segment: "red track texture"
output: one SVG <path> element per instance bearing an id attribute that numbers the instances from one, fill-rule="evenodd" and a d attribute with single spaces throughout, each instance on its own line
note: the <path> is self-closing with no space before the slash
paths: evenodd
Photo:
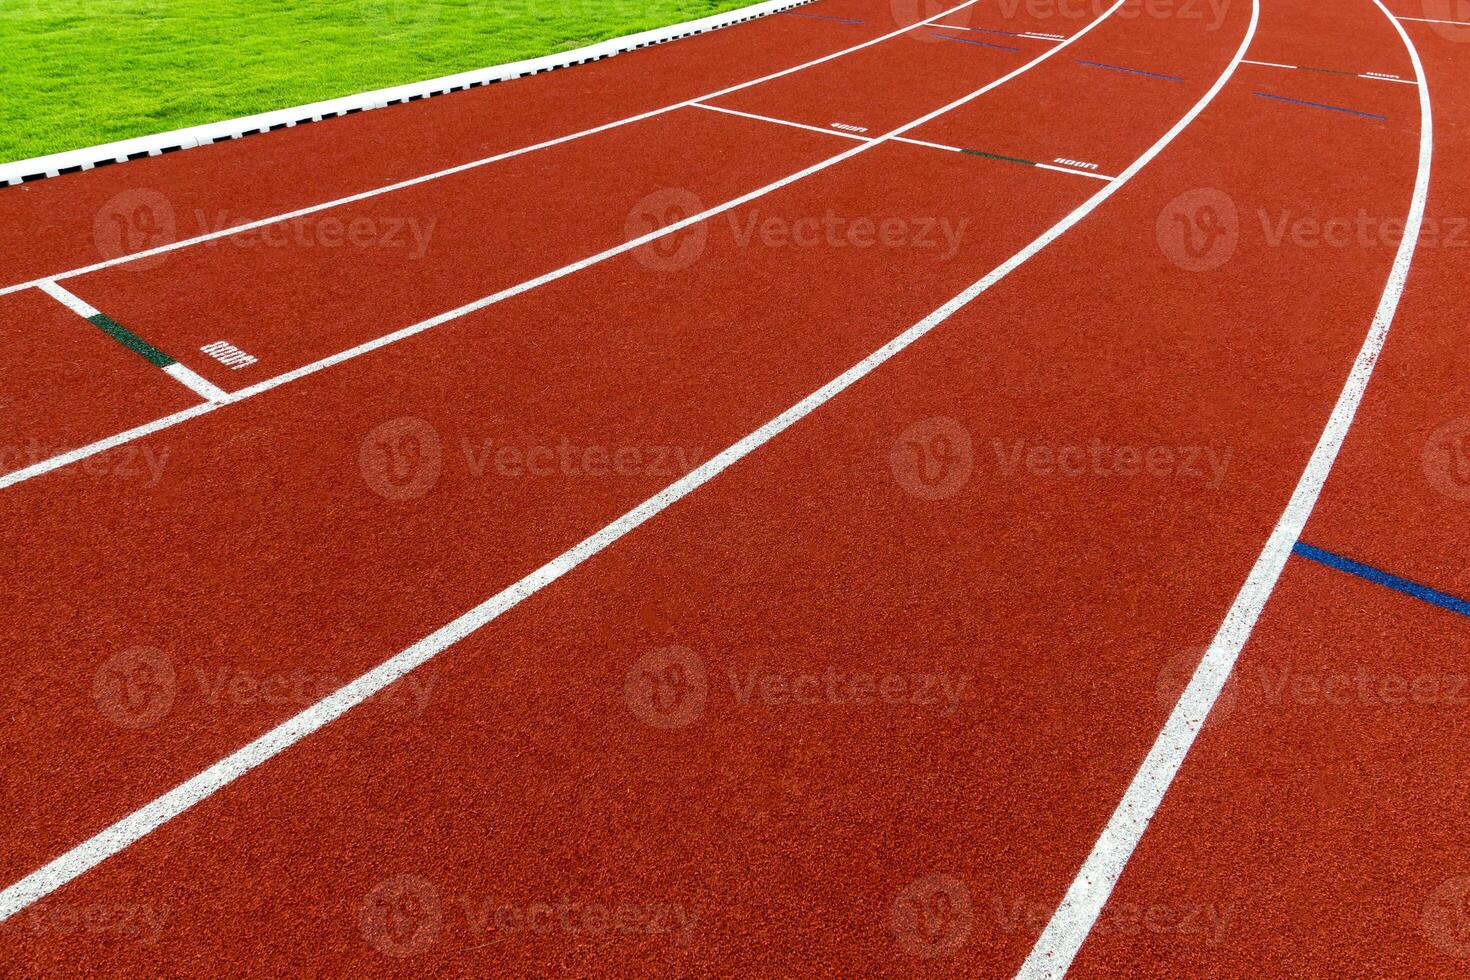
<path id="1" fill-rule="evenodd" d="M 1296 487 L 1377 309 L 1398 243 L 1383 233 L 1324 243 L 1324 222 L 1405 216 L 1419 163 L 1418 91 L 1409 84 L 1243 63 L 1182 133 L 1103 204 L 921 340 L 706 485 L 372 698 L 0 924 L 0 959 L 21 975 L 540 974 L 1015 975 L 1097 840 Z M 1252 19 L 1249 3 L 1162 8 L 1132 1 L 1052 58 L 907 135 L 978 154 L 885 141 L 682 230 L 427 329 L 1 489 L 8 625 L 1 888 L 22 879 L 543 565 L 824 385 L 1008 259 L 1106 185 L 1090 177 L 1023 165 L 1065 159 L 1119 175 L 1200 101 L 1230 65 Z M 1466 617 L 1300 557 L 1291 560 L 1211 717 L 1074 962 L 1075 976 L 1463 975 L 1470 873 L 1457 807 L 1467 788 L 1455 755 L 1470 690 L 1454 691 L 1470 642 Z M 984 3 L 851 54 L 710 101 L 769 121 L 691 106 L 266 229 L 64 279 L 65 288 L 227 391 L 237 392 L 592 256 L 860 147 L 833 122 L 881 134 L 942 108 L 1057 46 L 1019 32 L 1077 35 L 1105 6 Z M 165 205 L 178 238 L 351 194 L 670 105 L 869 41 L 943 9 L 865 0 L 826 0 L 787 14 L 536 78 L 2 191 L 4 284 L 26 283 L 157 243 L 114 219 Z M 1470 186 L 1453 161 L 1470 119 L 1456 87 L 1470 48 L 1430 25 L 1406 23 L 1433 92 L 1438 152 L 1426 216 L 1441 233 L 1419 247 L 1393 333 L 1304 541 L 1444 592 L 1470 598 L 1463 561 L 1470 440 L 1460 325 Z M 38 289 L 3 296 L 5 473 L 197 404 L 192 392 Z M 1247 59 L 1414 78 L 1394 24 L 1367 0 L 1322 10 L 1299 0 L 1264 0 Z M 237 370 L 200 349 L 223 339 L 256 358 Z M 1225 232 L 1200 246 L 1191 224 L 1206 206 Z"/>

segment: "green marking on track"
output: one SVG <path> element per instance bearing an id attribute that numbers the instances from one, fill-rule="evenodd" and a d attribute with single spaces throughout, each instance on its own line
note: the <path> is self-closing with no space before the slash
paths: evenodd
<path id="1" fill-rule="evenodd" d="M 1357 73 L 1347 71 L 1306 66 L 1298 66 L 1300 70 L 1304 70 L 1325 73 L 1329 73 L 1352 76 L 1356 77 Z"/>
<path id="2" fill-rule="evenodd" d="M 1039 165 L 1038 163 L 1024 159 L 965 148 L 961 148 L 961 152 L 982 157 L 1004 161 L 1017 163 L 1034 167 Z"/>
<path id="3" fill-rule="evenodd" d="M 142 356 L 157 367 L 164 368 L 176 363 L 175 359 L 162 352 L 105 315 L 100 313 L 87 319 L 125 346 Z"/>

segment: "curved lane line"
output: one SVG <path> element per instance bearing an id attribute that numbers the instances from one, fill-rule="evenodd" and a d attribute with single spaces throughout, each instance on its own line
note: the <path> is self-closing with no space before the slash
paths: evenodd
<path id="1" fill-rule="evenodd" d="M 1063 977 L 1086 938 L 1177 773 L 1223 687 L 1270 596 L 1316 502 L 1360 404 L 1397 309 L 1417 244 L 1427 197 L 1433 144 L 1432 117 L 1426 80 L 1418 52 L 1405 31 L 1380 0 L 1372 0 L 1394 26 L 1407 49 L 1414 68 L 1421 113 L 1418 168 L 1403 235 L 1371 326 L 1318 442 L 1282 514 L 1191 679 L 1092 850 L 1017 975 L 1026 980 Z"/>
<path id="2" fill-rule="evenodd" d="M 740 206 L 894 139 L 995 89 L 1044 62 L 1087 34 L 1122 7 L 1127 0 L 1117 0 L 1075 35 L 1002 76 L 952 102 L 877 137 L 869 138 L 856 146 L 757 189 L 573 263 L 414 324 L 231 393 L 227 400 L 210 403 L 202 409 L 187 409 L 0 476 L 0 490 L 166 428 L 223 405 L 235 403 L 460 318 L 582 270 Z M 707 108 L 688 103 L 680 106 Z"/>
<path id="3" fill-rule="evenodd" d="M 1254 0 L 1252 21 L 1240 48 L 1211 88 L 1173 127 L 1118 177 L 987 275 L 838 376 L 667 487 L 531 573 L 243 747 L 0 892 L 0 923 L 71 881 L 339 717 L 582 564 L 766 444 L 933 330 L 1090 214 L 1150 162 L 1191 123 L 1216 96 L 1236 70 L 1256 27 Z M 1121 5 L 1121 0 L 1101 16 L 1106 17 Z"/>
<path id="4" fill-rule="evenodd" d="M 690 106 L 696 102 L 721 97 L 819 65 L 891 39 L 980 2 L 980 0 L 966 1 L 922 21 L 807 62 L 691 99 L 573 133 L 363 192 L 131 254 L 10 286 L 0 288 L 0 296 L 38 286 L 43 282 L 63 280 L 286 221 L 404 189 L 638 122 Z"/>

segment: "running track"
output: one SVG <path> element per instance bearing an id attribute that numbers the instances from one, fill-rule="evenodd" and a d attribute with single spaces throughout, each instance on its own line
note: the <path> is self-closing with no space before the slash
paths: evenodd
<path id="1" fill-rule="evenodd" d="M 1466 766 L 1470 391 L 1463 333 L 1470 184 L 1454 153 L 1470 140 L 1470 27 L 1403 0 L 1055 4 L 820 1 L 791 12 L 544 76 L 0 191 L 7 671 L 0 958 L 13 973 L 805 974 L 1462 976 L 1470 949 Z"/>

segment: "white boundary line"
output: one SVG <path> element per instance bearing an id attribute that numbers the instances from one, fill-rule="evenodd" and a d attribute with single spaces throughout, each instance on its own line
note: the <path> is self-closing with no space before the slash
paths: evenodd
<path id="1" fill-rule="evenodd" d="M 809 61 L 687 100 L 569 134 L 351 195 L 159 246 L 154 248 L 57 273 L 26 282 L 0 288 L 0 296 L 39 286 L 42 282 L 63 280 L 219 239 L 361 201 L 447 177 L 648 119 L 691 106 L 698 102 L 721 97 L 801 71 L 889 40 L 975 4 L 981 0 L 967 0 L 930 18 Z"/>
<path id="2" fill-rule="evenodd" d="M 750 192 L 563 267 L 420 322 L 363 343 L 230 394 L 226 403 L 235 403 L 483 309 L 579 271 L 730 210 L 842 162 L 970 102 L 1058 54 L 1074 41 L 1079 40 L 1124 4 L 1127 0 L 1118 0 L 1069 40 L 1049 49 L 1005 75 L 968 94 L 880 136 L 866 139 L 852 148 Z M 121 444 L 113 436 L 0 476 L 1 490 Z M 140 436 L 159 431 L 189 417 L 176 414 L 130 431 Z"/>
<path id="3" fill-rule="evenodd" d="M 1253 17 L 1240 49 L 1205 95 L 1129 168 L 1017 253 L 917 323 L 791 407 L 638 506 L 515 583 L 263 735 L 0 892 L 0 922 L 7 919 L 117 853 L 245 774 L 339 717 L 577 567 L 761 447 L 912 345 L 1079 223 L 1146 166 L 1200 114 L 1233 75 L 1255 29 L 1259 5 L 1253 0 Z M 1115 3 L 1076 38 L 1121 6 Z"/>
<path id="4" fill-rule="evenodd" d="M 1466 22 L 1449 20 L 1441 20 L 1424 18 L 1404 17 L 1395 17 L 1394 19 L 1401 21 L 1407 21 L 1443 24 L 1458 26 L 1465 26 L 1470 27 L 1470 22 Z"/>
<path id="5" fill-rule="evenodd" d="M 768 123 L 796 128 L 861 142 L 871 142 L 876 137 L 868 137 L 840 130 L 821 127 L 727 108 L 699 103 L 694 103 L 692 107 Z"/>
<path id="6" fill-rule="evenodd" d="M 184 365 L 175 362 L 160 369 L 188 388 L 209 402 L 221 402 L 228 399 L 228 394 Z M 79 297 L 53 282 L 41 284 L 40 289 L 86 321 L 100 315 L 100 311 Z"/>
<path id="7" fill-rule="evenodd" d="M 1401 298 L 1419 236 L 1428 192 L 1433 144 L 1432 116 L 1427 84 L 1419 55 L 1408 35 L 1380 0 L 1373 1 L 1396 28 L 1409 53 L 1418 87 L 1421 118 L 1418 167 L 1404 232 L 1371 326 L 1315 448 L 1285 508 L 1207 650 L 1143 762 L 1061 902 L 1018 973 L 1018 978 L 1058 978 L 1065 974 L 1085 940 L 1178 771 L 1227 680 L 1277 582 L 1315 504 L 1361 402 Z"/>
<path id="8" fill-rule="evenodd" d="M 847 132 L 756 114 L 699 103 L 695 103 L 693 108 L 700 108 L 768 123 L 802 129 L 863 142 L 872 142 L 882 137 L 867 137 Z M 954 153 L 966 153 L 963 148 L 900 136 L 891 136 L 892 141 Z M 1115 178 L 1079 169 L 1037 162 L 1033 165 L 1040 168 L 1107 181 Z"/>
<path id="9" fill-rule="evenodd" d="M 1379 81 L 1400 83 L 1412 85 L 1416 84 L 1413 80 L 1397 78 L 1386 73 L 1353 73 L 1345 72 L 1330 72 L 1345 75 Z M 1301 66 L 1250 60 L 1246 59 L 1244 63 L 1261 66 L 1273 67 L 1292 70 L 1317 71 L 1321 70 Z"/>
<path id="10" fill-rule="evenodd" d="M 58 176 L 62 171 L 89 170 L 101 164 L 126 162 L 132 159 L 201 146 L 296 125 L 422 99 L 598 60 L 669 41 L 703 33 L 810 4 L 815 0 L 769 0 L 757 4 L 690 21 L 623 36 L 568 51 L 387 88 L 357 93 L 328 100 L 27 159 L 0 165 L 0 186 L 21 184 L 29 179 Z"/>

